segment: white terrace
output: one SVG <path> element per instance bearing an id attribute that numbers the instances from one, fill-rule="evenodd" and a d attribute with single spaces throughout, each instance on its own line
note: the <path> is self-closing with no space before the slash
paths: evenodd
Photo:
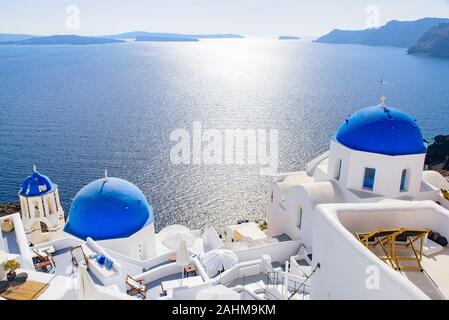
<path id="1" fill-rule="evenodd" d="M 373 252 L 356 239 L 355 233 L 367 233 L 377 230 L 385 230 L 398 228 L 419 229 L 428 229 L 447 237 L 449 236 L 449 211 L 432 201 L 417 201 L 413 202 L 397 201 L 384 201 L 376 204 L 338 204 L 320 205 L 317 210 L 316 225 L 314 237 L 314 263 L 319 263 L 321 268 L 312 281 L 312 298 L 330 298 L 335 297 L 353 299 L 357 299 L 362 296 L 366 299 L 449 299 L 449 250 L 441 248 L 437 250 L 424 243 L 424 255 L 421 263 L 424 271 L 396 271 L 388 264 L 379 259 L 379 250 Z"/>

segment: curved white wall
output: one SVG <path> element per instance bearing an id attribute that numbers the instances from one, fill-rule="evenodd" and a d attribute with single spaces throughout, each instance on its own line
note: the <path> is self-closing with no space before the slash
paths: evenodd
<path id="1" fill-rule="evenodd" d="M 421 202 L 404 202 L 369 204 L 337 204 L 321 205 L 317 207 L 315 221 L 313 247 L 313 262 L 315 266 L 318 262 L 321 267 L 311 280 L 311 299 L 429 299 L 426 295 L 407 279 L 383 262 L 355 238 L 354 232 L 364 232 L 379 229 L 403 227 L 416 228 L 429 228 L 445 235 L 449 235 L 449 214 L 447 210 L 431 201 Z M 379 287 L 370 287 L 371 276 L 377 276 L 373 273 L 377 273 L 379 281 Z"/>

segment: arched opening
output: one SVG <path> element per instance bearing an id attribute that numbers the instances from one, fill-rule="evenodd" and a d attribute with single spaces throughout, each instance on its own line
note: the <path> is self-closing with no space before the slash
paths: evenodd
<path id="1" fill-rule="evenodd" d="M 33 232 L 30 239 L 29 239 L 33 244 L 37 244 L 51 240 L 51 234 L 49 231 L 48 225 L 44 222 L 37 220 L 32 225 Z"/>
<path id="2" fill-rule="evenodd" d="M 47 233 L 49 231 L 48 228 L 47 224 L 43 222 L 40 222 L 40 225 L 41 233 Z"/>
<path id="3" fill-rule="evenodd" d="M 34 211 L 34 217 L 36 218 L 40 218 L 41 216 L 41 215 L 38 203 L 37 201 L 34 201 L 32 207 L 33 205 Z"/>
<path id="4" fill-rule="evenodd" d="M 408 191 L 409 179 L 409 171 L 408 169 L 404 169 L 402 172 L 400 186 L 400 192 L 406 192 Z"/>
<path id="5" fill-rule="evenodd" d="M 48 198 L 47 203 L 48 209 L 48 213 L 49 215 L 54 213 L 55 212 L 53 203 L 51 198 Z"/>

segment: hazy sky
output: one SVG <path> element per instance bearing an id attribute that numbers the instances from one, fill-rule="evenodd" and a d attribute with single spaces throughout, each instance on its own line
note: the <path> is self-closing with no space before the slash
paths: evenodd
<path id="1" fill-rule="evenodd" d="M 138 30 L 161 32 L 196 33 L 237 33 L 247 35 L 273 35 L 288 34 L 304 36 L 314 36 L 326 33 L 335 28 L 348 29 L 363 29 L 376 23 L 384 24 L 391 19 L 404 20 L 412 20 L 424 17 L 449 17 L 449 0 L 290 0 L 0 0 L 0 33 L 61 34 L 80 34 L 84 35 L 107 34 Z"/>

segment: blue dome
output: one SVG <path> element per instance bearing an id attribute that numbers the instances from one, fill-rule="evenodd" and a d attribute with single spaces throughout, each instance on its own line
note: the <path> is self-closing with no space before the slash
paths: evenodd
<path id="1" fill-rule="evenodd" d="M 86 239 L 88 236 L 95 240 L 102 240 L 129 237 L 147 225 L 154 222 L 154 217 L 152 209 L 141 190 L 133 184 L 125 180 L 111 177 L 96 180 L 85 186 L 78 192 L 73 201 L 70 210 L 67 225 L 66 223 L 65 231 L 79 238 Z"/>
<path id="2" fill-rule="evenodd" d="M 51 181 L 47 176 L 43 175 L 36 171 L 34 171 L 33 174 L 25 179 L 19 192 L 19 194 L 26 197 L 39 196 L 54 190 L 56 186 Z"/>
<path id="3" fill-rule="evenodd" d="M 377 153 L 391 156 L 417 154 L 425 153 L 426 149 L 421 132 L 414 119 L 407 114 L 397 109 L 388 107 L 375 106 L 361 109 L 348 118 L 338 131 L 336 135 L 336 140 L 350 149 L 373 153 Z"/>

